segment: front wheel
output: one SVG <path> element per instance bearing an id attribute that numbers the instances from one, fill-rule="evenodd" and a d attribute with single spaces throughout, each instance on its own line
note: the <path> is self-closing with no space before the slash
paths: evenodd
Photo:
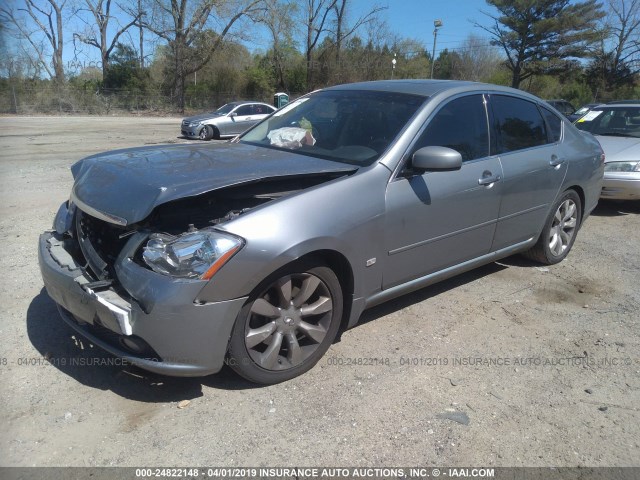
<path id="1" fill-rule="evenodd" d="M 581 201 L 577 193 L 572 190 L 567 190 L 553 206 L 544 226 L 542 233 L 535 246 L 525 253 L 528 258 L 541 263 L 549 265 L 562 261 L 568 254 L 574 243 L 580 224 L 582 212 Z"/>
<path id="2" fill-rule="evenodd" d="M 210 140 L 213 136 L 213 131 L 212 127 L 208 125 L 204 125 L 199 134 L 199 138 L 202 140 Z"/>
<path id="3" fill-rule="evenodd" d="M 304 262 L 291 265 L 268 279 L 256 288 L 238 315 L 229 344 L 228 363 L 238 374 L 253 382 L 263 384 L 274 384 L 291 379 L 311 369 L 329 348 L 337 334 L 342 316 L 343 298 L 340 284 L 334 272 L 329 267 Z"/>

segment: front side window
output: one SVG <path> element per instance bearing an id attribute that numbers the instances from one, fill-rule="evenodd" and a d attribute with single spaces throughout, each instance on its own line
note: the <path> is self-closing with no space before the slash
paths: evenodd
<path id="1" fill-rule="evenodd" d="M 491 102 L 494 119 L 494 128 L 497 133 L 496 154 L 505 153 L 543 145 L 548 143 L 546 130 L 544 121 L 536 105 L 526 100 L 514 97 L 499 95 L 491 95 Z"/>
<path id="2" fill-rule="evenodd" d="M 238 116 L 244 116 L 251 115 L 252 113 L 252 106 L 250 105 L 243 105 L 236 109 L 235 112 Z"/>
<path id="3" fill-rule="evenodd" d="M 489 156 L 489 144 L 487 118 L 484 103 L 483 95 L 471 95 L 452 100 L 438 111 L 429 123 L 414 147 L 414 151 L 427 146 L 444 146 L 458 151 L 462 156 L 463 161 L 468 161 Z"/>

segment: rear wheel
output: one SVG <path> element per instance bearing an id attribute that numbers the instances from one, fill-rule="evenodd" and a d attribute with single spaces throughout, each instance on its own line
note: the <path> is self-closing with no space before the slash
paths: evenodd
<path id="1" fill-rule="evenodd" d="M 574 190 L 567 190 L 553 206 L 544 226 L 542 233 L 535 246 L 523 254 L 531 259 L 547 265 L 558 263 L 563 260 L 568 254 L 573 245 L 580 225 L 582 210 L 580 198 Z"/>
<path id="2" fill-rule="evenodd" d="M 336 337 L 342 316 L 343 298 L 340 284 L 334 272 L 326 266 L 305 262 L 299 262 L 283 269 L 256 288 L 239 314 L 230 340 L 228 356 L 230 366 L 244 378 L 257 383 L 272 384 L 291 379 L 311 369 L 324 354 Z"/>

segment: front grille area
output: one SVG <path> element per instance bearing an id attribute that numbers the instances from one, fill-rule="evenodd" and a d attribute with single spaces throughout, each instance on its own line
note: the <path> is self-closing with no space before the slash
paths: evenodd
<path id="1" fill-rule="evenodd" d="M 113 268 L 115 262 L 119 254 L 128 238 L 120 238 L 122 234 L 126 232 L 123 228 L 98 219 L 78 210 L 76 217 L 76 231 L 80 248 L 84 256 L 91 271 L 100 279 L 104 279 L 115 278 Z"/>

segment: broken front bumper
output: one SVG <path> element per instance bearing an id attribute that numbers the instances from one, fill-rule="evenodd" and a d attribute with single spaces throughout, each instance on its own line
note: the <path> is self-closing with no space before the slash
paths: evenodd
<path id="1" fill-rule="evenodd" d="M 73 328 L 95 345 L 144 369 L 157 373 L 178 376 L 202 376 L 218 372 L 223 366 L 229 337 L 239 311 L 247 297 L 220 302 L 194 302 L 206 282 L 174 279 L 154 273 L 136 264 L 130 258 L 124 258 L 116 267 L 122 287 L 133 296 L 110 288 L 101 290 L 91 284 L 92 280 L 69 252 L 63 236 L 53 232 L 45 232 L 39 238 L 39 264 L 46 289 L 50 297 L 57 303 L 63 319 Z"/>

